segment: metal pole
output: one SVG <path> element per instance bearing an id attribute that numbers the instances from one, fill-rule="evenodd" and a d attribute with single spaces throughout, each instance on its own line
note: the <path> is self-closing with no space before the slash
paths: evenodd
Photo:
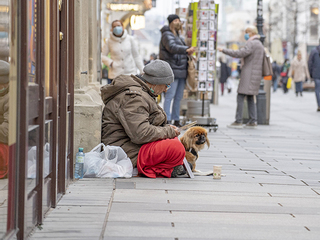
<path id="1" fill-rule="evenodd" d="M 263 44 L 264 43 L 265 37 L 265 35 L 263 33 L 263 21 L 264 23 L 263 16 L 263 0 L 257 0 L 257 20 L 256 18 L 258 32 L 261 37 L 260 40 Z"/>

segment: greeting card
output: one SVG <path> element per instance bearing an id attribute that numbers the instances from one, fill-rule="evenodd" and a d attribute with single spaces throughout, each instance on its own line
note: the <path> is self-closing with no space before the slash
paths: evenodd
<path id="1" fill-rule="evenodd" d="M 208 71 L 207 74 L 207 80 L 214 80 L 214 71 Z"/>
<path id="2" fill-rule="evenodd" d="M 199 60 L 207 60 L 207 50 L 200 50 L 199 55 Z"/>
<path id="3" fill-rule="evenodd" d="M 207 30 L 208 28 L 208 21 L 206 20 L 200 20 L 199 23 L 199 28 L 202 29 Z"/>
<path id="4" fill-rule="evenodd" d="M 214 21 L 210 20 L 209 23 L 209 30 L 215 30 L 215 26 Z"/>
<path id="5" fill-rule="evenodd" d="M 199 3 L 199 4 L 198 8 L 201 9 L 209 9 L 209 1 L 207 0 L 201 0 Z"/>
<path id="6" fill-rule="evenodd" d="M 198 19 L 203 20 L 208 20 L 209 16 L 209 11 L 207 10 L 202 10 L 198 11 Z"/>
<path id="7" fill-rule="evenodd" d="M 215 11 L 211 10 L 209 12 L 209 19 L 211 20 L 215 20 Z"/>
<path id="8" fill-rule="evenodd" d="M 213 82 L 211 81 L 207 81 L 206 84 L 206 90 L 209 91 L 213 91 Z"/>
<path id="9" fill-rule="evenodd" d="M 198 90 L 201 91 L 206 91 L 206 82 L 201 82 L 201 80 L 198 84 Z"/>
<path id="10" fill-rule="evenodd" d="M 208 70 L 211 71 L 215 70 L 214 67 L 214 62 L 216 61 L 208 61 Z"/>
<path id="11" fill-rule="evenodd" d="M 215 51 L 209 51 L 207 55 L 208 55 L 208 60 L 210 60 L 214 61 L 215 59 Z"/>
<path id="12" fill-rule="evenodd" d="M 215 31 L 211 30 L 208 31 L 208 36 L 209 40 L 214 40 L 215 35 Z"/>
<path id="13" fill-rule="evenodd" d="M 199 60 L 199 71 L 206 71 L 207 69 L 207 64 L 208 66 L 207 61 L 205 61 L 201 60 L 200 62 Z"/>
<path id="14" fill-rule="evenodd" d="M 208 41 L 209 45 L 208 43 L 208 47 L 209 51 L 214 51 L 214 41 Z"/>
<path id="15" fill-rule="evenodd" d="M 210 2 L 209 0 L 209 8 L 211 9 L 215 9 L 215 1 L 211 0 Z"/>
<path id="16" fill-rule="evenodd" d="M 206 30 L 200 30 L 199 32 L 199 36 L 200 40 L 208 40 L 208 31 Z"/>
<path id="17" fill-rule="evenodd" d="M 198 80 L 201 81 L 206 81 L 207 78 L 206 73 L 207 75 L 206 71 L 199 71 L 198 74 Z"/>

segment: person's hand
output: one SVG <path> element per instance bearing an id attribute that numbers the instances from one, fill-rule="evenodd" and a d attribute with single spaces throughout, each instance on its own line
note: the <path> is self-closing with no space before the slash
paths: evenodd
<path id="1" fill-rule="evenodd" d="M 186 50 L 186 51 L 188 55 L 190 55 L 194 53 L 195 51 L 195 47 L 191 47 Z"/>
<path id="2" fill-rule="evenodd" d="M 221 52 L 223 51 L 223 48 L 218 47 L 217 50 Z"/>
<path id="3" fill-rule="evenodd" d="M 113 63 L 113 62 L 111 62 L 110 66 L 112 69 Z"/>
<path id="4" fill-rule="evenodd" d="M 180 135 L 180 129 L 177 127 L 173 125 L 168 125 L 173 128 L 176 134 L 176 137 Z"/>

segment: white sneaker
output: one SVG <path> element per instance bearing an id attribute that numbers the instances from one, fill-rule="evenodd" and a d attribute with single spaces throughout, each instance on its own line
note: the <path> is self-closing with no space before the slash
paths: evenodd
<path id="1" fill-rule="evenodd" d="M 227 125 L 228 128 L 241 129 L 243 128 L 243 124 L 241 123 L 235 122 L 231 123 L 233 124 Z"/>

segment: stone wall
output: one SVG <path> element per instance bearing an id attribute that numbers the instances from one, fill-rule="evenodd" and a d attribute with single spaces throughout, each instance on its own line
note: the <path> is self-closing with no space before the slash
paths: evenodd
<path id="1" fill-rule="evenodd" d="M 75 26 L 74 30 L 75 48 L 74 77 L 75 92 L 74 96 L 75 100 L 74 131 L 74 151 L 77 152 L 79 147 L 83 147 L 85 152 L 89 151 L 94 147 L 101 142 L 101 117 L 103 104 L 100 97 L 100 84 L 97 80 L 97 64 L 100 60 L 97 49 L 98 45 L 97 26 L 97 10 L 96 1 L 82 0 L 77 0 L 75 3 Z"/>

